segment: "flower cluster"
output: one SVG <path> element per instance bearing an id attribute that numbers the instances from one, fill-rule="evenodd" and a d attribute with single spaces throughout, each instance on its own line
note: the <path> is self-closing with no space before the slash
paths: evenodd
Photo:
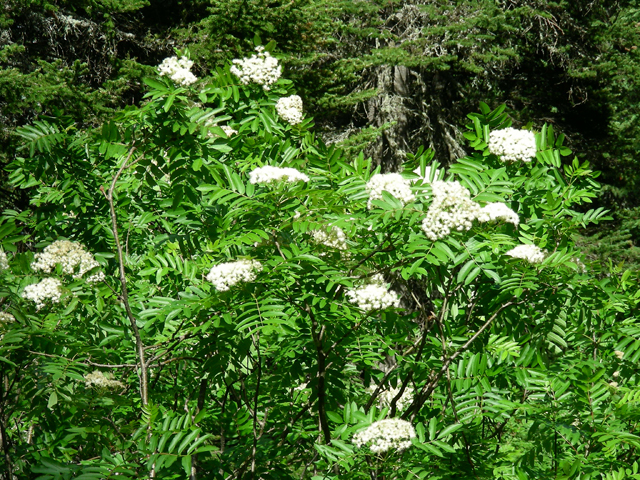
<path id="1" fill-rule="evenodd" d="M 624 357 L 624 352 L 619 350 L 615 350 L 614 353 L 616 357 L 620 360 L 622 360 Z"/>
<path id="2" fill-rule="evenodd" d="M 189 85 L 197 81 L 197 77 L 190 72 L 193 62 L 186 57 L 182 57 L 178 58 L 174 56 L 163 59 L 165 60 L 158 67 L 159 74 L 162 76 L 168 76 L 175 82 L 182 85 Z"/>
<path id="3" fill-rule="evenodd" d="M 227 137 L 229 137 L 238 133 L 238 131 L 227 125 L 221 125 L 220 127 L 224 132 Z"/>
<path id="4" fill-rule="evenodd" d="M 281 182 L 294 183 L 299 181 L 308 182 L 310 178 L 306 175 L 293 168 L 285 167 L 276 167 L 267 165 L 267 166 L 257 168 L 250 172 L 249 175 L 250 183 L 255 184 L 267 184 L 267 185 Z"/>
<path id="5" fill-rule="evenodd" d="M 371 451 L 375 453 L 384 453 L 391 449 L 402 451 L 411 446 L 411 439 L 417 437 L 413 427 L 408 421 L 395 418 L 393 419 L 386 419 L 375 422 L 365 429 L 360 431 L 355 434 L 352 441 L 358 447 L 368 444 Z"/>
<path id="6" fill-rule="evenodd" d="M 0 312 L 0 327 L 15 321 L 15 317 L 12 315 L 8 313 L 4 312 Z"/>
<path id="7" fill-rule="evenodd" d="M 33 301 L 36 305 L 36 310 L 38 310 L 45 306 L 45 302 L 48 300 L 52 303 L 59 303 L 62 293 L 61 289 L 62 285 L 61 281 L 55 278 L 45 278 L 38 283 L 26 286 L 22 294 L 23 298 Z"/>
<path id="8" fill-rule="evenodd" d="M 95 388 L 103 390 L 112 390 L 118 388 L 124 388 L 124 385 L 119 381 L 112 379 L 108 377 L 100 371 L 96 370 L 95 371 L 84 376 L 85 384 L 87 388 Z"/>
<path id="9" fill-rule="evenodd" d="M 521 160 L 525 162 L 530 162 L 537 152 L 535 136 L 533 132 L 526 130 L 520 130 L 509 127 L 504 129 L 491 132 L 487 143 L 490 152 L 498 156 L 503 161 L 514 161 Z"/>
<path id="10" fill-rule="evenodd" d="M 302 107 L 303 109 L 302 99 L 297 95 L 293 95 L 288 97 L 283 97 L 278 100 L 276 104 L 276 110 L 279 116 L 285 121 L 293 125 L 301 123 L 303 114 Z"/>
<path id="11" fill-rule="evenodd" d="M 368 208 L 371 209 L 373 200 L 382 199 L 382 193 L 384 190 L 399 200 L 405 205 L 414 201 L 415 197 L 410 188 L 411 182 L 405 179 L 398 173 L 389 173 L 385 174 L 377 174 L 373 175 L 367 184 L 366 189 L 369 193 Z"/>
<path id="12" fill-rule="evenodd" d="M 335 226 L 329 231 L 325 228 L 318 230 L 314 230 L 310 232 L 313 239 L 316 243 L 324 245 L 330 248 L 341 250 L 346 250 L 348 247 L 346 241 L 346 236 L 343 230 Z"/>
<path id="13" fill-rule="evenodd" d="M 228 291 L 230 287 L 242 282 L 252 282 L 263 267 L 258 261 L 252 260 L 241 260 L 234 262 L 229 262 L 217 265 L 212 268 L 207 276 L 207 280 L 214 284 L 215 288 L 219 291 Z"/>
<path id="14" fill-rule="evenodd" d="M 370 284 L 349 291 L 345 294 L 349 297 L 351 303 L 357 304 L 359 308 L 367 312 L 386 309 L 390 307 L 399 307 L 399 299 L 396 292 L 388 289 L 381 275 L 375 275 Z"/>
<path id="15" fill-rule="evenodd" d="M 9 268 L 8 259 L 6 254 L 4 251 L 0 250 L 0 272 Z"/>
<path id="16" fill-rule="evenodd" d="M 511 223 L 517 226 L 519 223 L 519 217 L 516 212 L 503 203 L 489 203 L 479 211 L 477 219 L 481 222 L 492 222 L 500 220 L 504 220 L 506 222 Z"/>
<path id="17" fill-rule="evenodd" d="M 91 253 L 85 250 L 81 244 L 65 240 L 58 240 L 46 247 L 42 252 L 35 255 L 35 260 L 31 266 L 34 270 L 39 270 L 50 274 L 55 268 L 56 264 L 60 264 L 64 274 L 71 275 L 76 279 L 80 278 L 87 272 L 99 265 Z M 92 283 L 102 281 L 106 278 L 103 272 L 98 272 L 88 277 L 86 281 Z"/>
<path id="18" fill-rule="evenodd" d="M 381 392 L 375 400 L 380 408 L 390 408 L 393 400 L 398 394 L 400 392 L 400 388 L 389 387 L 390 388 Z M 412 387 L 406 387 L 404 391 L 396 403 L 396 407 L 398 411 L 402 411 L 413 402 L 414 392 Z M 366 389 L 367 393 L 373 394 L 377 387 L 372 384 Z"/>
<path id="19" fill-rule="evenodd" d="M 271 56 L 261 45 L 256 48 L 257 53 L 248 58 L 232 60 L 234 65 L 230 68 L 230 72 L 238 77 L 242 84 L 256 83 L 262 86 L 264 90 L 269 90 L 271 85 L 277 82 L 281 75 L 282 71 L 277 59 Z"/>
<path id="20" fill-rule="evenodd" d="M 434 241 L 447 236 L 453 230 L 462 231 L 471 229 L 473 220 L 477 218 L 481 207 L 475 202 L 471 200 L 469 190 L 456 181 L 449 182 L 436 180 L 432 184 L 433 200 L 422 223 L 422 228 L 428 238 Z"/>
<path id="21" fill-rule="evenodd" d="M 505 254 L 515 258 L 526 260 L 531 263 L 539 263 L 543 261 L 545 257 L 544 252 L 540 248 L 535 245 L 523 244 L 516 247 L 507 252 Z"/>

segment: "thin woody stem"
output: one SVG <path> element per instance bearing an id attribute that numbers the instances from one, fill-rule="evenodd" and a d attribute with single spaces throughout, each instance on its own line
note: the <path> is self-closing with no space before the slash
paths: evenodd
<path id="1" fill-rule="evenodd" d="M 115 209 L 113 194 L 115 190 L 117 181 L 124 170 L 134 164 L 129 164 L 130 159 L 137 147 L 132 147 L 129 152 L 127 157 L 113 179 L 109 189 L 105 195 L 110 208 L 112 227 L 117 251 L 119 268 L 119 278 L 122 290 L 120 297 L 125 309 L 133 333 L 136 341 L 136 348 L 138 359 L 141 402 L 144 407 L 148 404 L 148 376 L 147 365 L 145 361 L 145 356 L 144 347 L 137 324 L 129 303 L 127 283 L 124 265 L 124 256 L 118 233 L 117 216 Z"/>

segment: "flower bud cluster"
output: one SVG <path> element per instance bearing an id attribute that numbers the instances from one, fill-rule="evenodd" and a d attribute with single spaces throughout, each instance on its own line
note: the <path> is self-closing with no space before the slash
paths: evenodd
<path id="1" fill-rule="evenodd" d="M 384 190 L 399 200 L 405 205 L 414 201 L 415 197 L 410 188 L 411 182 L 405 179 L 398 173 L 389 173 L 385 174 L 377 174 L 373 175 L 367 184 L 366 189 L 369 193 L 369 199 L 367 205 L 369 209 L 373 208 L 372 201 L 382 199 L 382 193 Z"/>
<path id="2" fill-rule="evenodd" d="M 0 312 L 0 327 L 7 324 L 15 321 L 15 317 L 12 315 L 8 313 L 4 312 Z"/>
<path id="3" fill-rule="evenodd" d="M 190 72 L 193 62 L 186 57 L 179 57 L 174 56 L 163 59 L 165 60 L 158 67 L 159 74 L 162 76 L 169 76 L 174 82 L 185 86 L 193 83 L 197 81 L 197 77 Z"/>
<path id="4" fill-rule="evenodd" d="M 500 220 L 516 225 L 519 225 L 519 217 L 516 212 L 503 203 L 487 203 L 480 211 L 477 218 L 480 222 L 494 222 Z"/>
<path id="5" fill-rule="evenodd" d="M 6 254 L 5 252 L 0 250 L 0 272 L 4 270 L 9 269 L 8 259 Z"/>
<path id="6" fill-rule="evenodd" d="M 408 422 L 404 420 L 394 418 L 392 419 L 386 419 L 375 422 L 365 429 L 360 431 L 355 434 L 352 441 L 358 447 L 368 444 L 371 451 L 375 453 L 383 453 L 393 449 L 398 451 L 402 451 L 408 448 L 412 445 L 411 439 L 416 437 L 415 431 L 412 425 Z"/>
<path id="7" fill-rule="evenodd" d="M 64 274 L 71 275 L 76 279 L 80 278 L 87 272 L 99 265 L 91 253 L 85 250 L 81 244 L 65 240 L 58 240 L 46 247 L 42 252 L 35 255 L 35 260 L 30 266 L 35 270 L 50 273 L 55 269 L 56 264 L 60 264 Z M 105 276 L 103 272 L 97 272 L 86 279 L 87 282 L 94 283 L 105 280 Z"/>
<path id="8" fill-rule="evenodd" d="M 293 95 L 288 97 L 283 97 L 278 100 L 276 104 L 276 110 L 279 116 L 285 121 L 292 125 L 298 124 L 302 122 L 303 110 L 302 112 L 303 106 L 302 99 L 297 95 Z"/>
<path id="9" fill-rule="evenodd" d="M 349 297 L 351 303 L 357 304 L 359 308 L 367 312 L 378 310 L 383 310 L 392 307 L 399 307 L 399 299 L 397 295 L 393 290 L 388 290 L 385 282 L 381 275 L 375 275 L 370 284 L 349 291 L 345 294 Z"/>
<path id="10" fill-rule="evenodd" d="M 48 301 L 52 303 L 59 303 L 61 298 L 62 293 L 61 289 L 62 285 L 61 281 L 55 278 L 45 278 L 38 283 L 26 286 L 22 294 L 23 298 L 33 301 L 36 305 L 36 310 L 39 310 L 46 305 L 44 304 Z"/>
<path id="11" fill-rule="evenodd" d="M 97 370 L 84 376 L 85 384 L 87 388 L 94 388 L 102 390 L 111 390 L 119 388 L 124 388 L 124 385 L 119 381 L 110 378 L 100 371 Z"/>
<path id="12" fill-rule="evenodd" d="M 206 278 L 207 280 L 211 282 L 218 291 L 228 291 L 230 287 L 242 282 L 251 282 L 255 280 L 258 272 L 262 271 L 262 265 L 257 260 L 240 260 L 235 262 L 229 262 L 217 265 L 212 268 Z"/>
<path id="13" fill-rule="evenodd" d="M 310 232 L 312 238 L 315 242 L 337 250 L 347 250 L 346 236 L 343 230 L 335 226 L 329 231 L 325 228 L 318 230 L 314 230 Z"/>
<path id="14" fill-rule="evenodd" d="M 544 252 L 540 248 L 535 245 L 523 244 L 524 245 L 519 245 L 507 252 L 505 254 L 515 258 L 527 260 L 530 263 L 540 263 L 544 260 L 545 256 Z"/>
<path id="15" fill-rule="evenodd" d="M 281 75 L 282 71 L 277 59 L 271 56 L 261 45 L 256 48 L 257 53 L 248 58 L 232 60 L 234 65 L 230 68 L 230 72 L 239 78 L 242 84 L 247 85 L 251 83 L 261 84 L 264 90 L 269 90 L 271 85 L 277 82 Z"/>
<path id="16" fill-rule="evenodd" d="M 460 231 L 470 230 L 472 223 L 478 216 L 480 212 L 480 205 L 471 200 L 469 190 L 456 181 L 449 182 L 436 180 L 431 184 L 433 195 L 433 200 L 422 223 L 422 228 L 428 238 L 434 241 L 449 235 L 453 230 Z"/>
<path id="17" fill-rule="evenodd" d="M 490 152 L 498 156 L 504 162 L 521 160 L 525 162 L 530 162 L 536 155 L 537 149 L 536 145 L 535 134 L 528 130 L 520 130 L 509 127 L 504 129 L 491 132 L 487 143 Z"/>
<path id="18" fill-rule="evenodd" d="M 300 181 L 309 182 L 310 178 L 306 175 L 293 168 L 285 167 L 276 167 L 267 165 L 267 166 L 257 168 L 250 172 L 249 175 L 250 183 L 255 184 L 264 184 L 268 185 L 282 182 L 293 183 Z"/>
<path id="19" fill-rule="evenodd" d="M 400 392 L 400 388 L 389 387 L 390 388 L 381 392 L 376 398 L 376 402 L 380 408 L 390 408 L 393 400 L 398 394 Z M 404 391 L 396 403 L 396 407 L 398 411 L 402 411 L 413 402 L 414 392 L 412 387 L 406 387 Z M 377 387 L 372 384 L 366 390 L 367 393 L 373 394 Z"/>

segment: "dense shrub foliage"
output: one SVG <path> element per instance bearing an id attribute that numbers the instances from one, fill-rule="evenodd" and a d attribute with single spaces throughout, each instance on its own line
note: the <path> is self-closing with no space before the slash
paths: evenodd
<path id="1" fill-rule="evenodd" d="M 297 99 L 277 108 L 293 93 L 286 75 L 264 89 L 258 74 L 243 82 L 226 67 L 194 81 L 186 71 L 145 79 L 148 90 L 140 107 L 127 107 L 96 130 L 77 130 L 73 124 L 39 121 L 18 130 L 23 150 L 8 167 L 11 185 L 28 193 L 29 209 L 4 211 L 0 225 L 0 299 L 2 338 L 0 342 L 2 469 L 5 479 L 237 478 L 604 479 L 639 478 L 637 471 L 640 332 L 636 317 L 640 294 L 630 272 L 594 273 L 572 241 L 575 230 L 606 218 L 603 209 L 585 209 L 600 189 L 588 164 L 579 162 L 549 125 L 538 132 L 512 131 L 503 107 L 470 115 L 466 137 L 473 153 L 443 169 L 428 149 L 409 156 L 399 173 L 383 174 L 361 155 L 352 160 L 318 140 Z M 274 68 L 257 57 L 250 65 L 254 73 Z M 498 145 L 510 158 L 493 154 L 487 145 Z M 188 70 L 190 62 L 169 62 Z"/>

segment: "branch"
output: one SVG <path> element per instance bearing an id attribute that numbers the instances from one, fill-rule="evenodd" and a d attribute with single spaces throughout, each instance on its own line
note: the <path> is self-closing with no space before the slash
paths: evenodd
<path id="1" fill-rule="evenodd" d="M 119 267 L 119 274 L 122 291 L 120 298 L 123 304 L 133 332 L 136 342 L 136 347 L 138 359 L 140 386 L 141 402 L 144 407 L 148 404 L 148 376 L 147 365 L 145 361 L 144 345 L 129 303 L 126 276 L 124 266 L 124 259 L 123 252 L 118 233 L 117 218 L 114 203 L 113 195 L 118 178 L 126 168 L 136 163 L 139 159 L 129 164 L 130 159 L 137 147 L 132 147 L 127 157 L 113 179 L 109 189 L 105 196 L 109 204 L 111 215 L 112 227 L 117 251 Z"/>

